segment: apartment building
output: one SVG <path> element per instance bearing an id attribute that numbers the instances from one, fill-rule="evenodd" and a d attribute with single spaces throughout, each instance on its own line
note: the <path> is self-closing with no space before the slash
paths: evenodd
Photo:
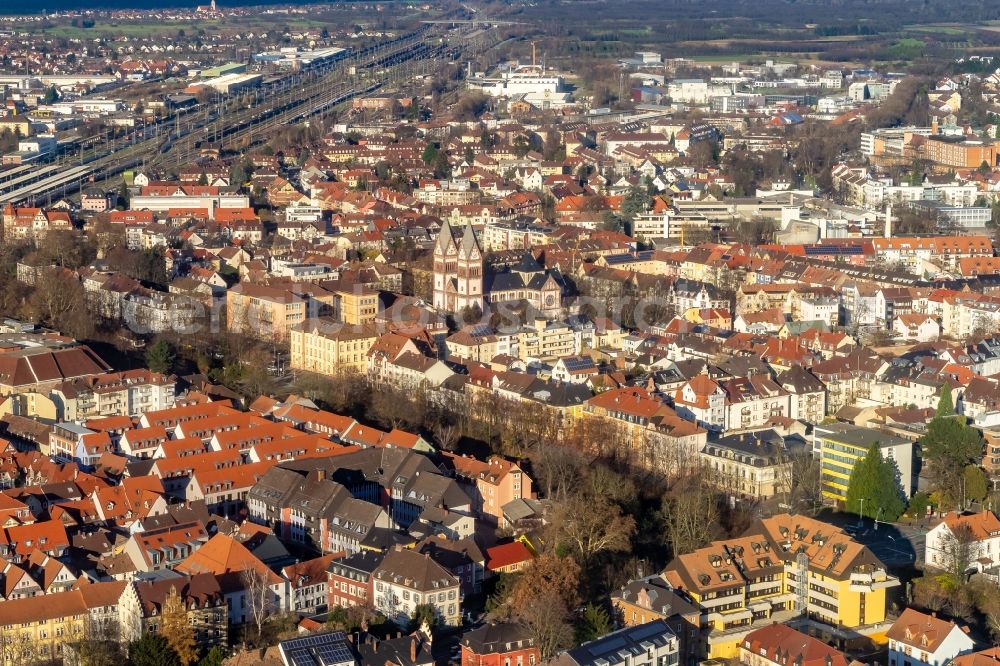
<path id="1" fill-rule="evenodd" d="M 379 295 L 377 291 L 358 285 L 354 285 L 350 287 L 333 289 L 333 315 L 336 320 L 350 326 L 361 326 L 373 323 L 378 315 Z"/>
<path id="2" fill-rule="evenodd" d="M 636 626 L 659 620 L 664 621 L 678 639 L 679 653 L 681 657 L 681 663 L 691 666 L 698 663 L 699 642 L 701 611 L 670 586 L 662 576 L 656 575 L 632 581 L 611 595 L 611 601 L 624 626 Z"/>
<path id="3" fill-rule="evenodd" d="M 490 622 L 478 628 L 463 634 L 461 642 L 461 666 L 534 666 L 541 662 L 541 653 L 530 631 L 522 625 L 514 623 L 498 623 Z"/>
<path id="4" fill-rule="evenodd" d="M 404 625 L 412 618 L 415 608 L 420 605 L 431 605 L 442 624 L 460 627 L 462 614 L 460 581 L 427 554 L 423 554 L 397 546 L 387 553 L 379 566 L 373 571 L 375 608 L 397 624 Z"/>
<path id="5" fill-rule="evenodd" d="M 981 573 L 988 572 L 992 576 L 996 577 L 996 569 L 1000 562 L 1000 519 L 991 511 L 984 511 L 973 514 L 964 514 L 953 512 L 946 514 L 943 521 L 927 532 L 925 544 L 924 565 L 929 568 L 948 571 L 967 566 L 969 571 Z"/>
<path id="6" fill-rule="evenodd" d="M 373 573 L 381 563 L 383 557 L 381 553 L 365 550 L 343 558 L 333 560 L 327 568 L 328 578 L 328 604 L 330 608 L 338 607 L 365 606 L 373 602 Z"/>
<path id="7" fill-rule="evenodd" d="M 960 260 L 981 257 L 989 257 L 993 255 L 993 245 L 987 236 L 975 236 L 908 237 L 874 238 L 872 242 L 878 260 L 887 264 L 903 263 L 909 271 L 917 273 L 925 262 L 930 262 L 952 270 L 959 270 Z"/>
<path id="8" fill-rule="evenodd" d="M 791 482 L 793 453 L 786 446 L 785 439 L 772 430 L 766 430 L 719 437 L 708 442 L 699 455 L 707 466 L 717 472 L 719 488 L 730 495 L 755 500 L 766 500 L 789 490 Z"/>
<path id="9" fill-rule="evenodd" d="M 291 291 L 273 287 L 241 282 L 227 291 L 227 330 L 264 339 L 273 339 L 279 342 L 287 341 L 290 329 L 311 317 L 319 315 L 333 304 L 333 295 L 316 287 L 305 290 Z"/>
<path id="10" fill-rule="evenodd" d="M 739 663 L 748 666 L 787 666 L 791 664 L 798 666 L 847 666 L 858 663 L 850 659 L 842 652 L 816 638 L 783 624 L 775 624 L 755 630 L 746 636 L 739 648 Z"/>
<path id="11" fill-rule="evenodd" d="M 481 242 L 485 251 L 490 252 L 518 249 L 530 249 L 534 247 L 546 244 L 556 227 L 533 220 L 529 222 L 517 220 L 513 221 L 493 221 L 484 225 Z"/>
<path id="12" fill-rule="evenodd" d="M 289 329 L 290 359 L 290 368 L 297 370 L 302 370 L 332 376 L 345 372 L 354 372 L 363 374 L 367 368 L 367 354 L 378 338 L 376 327 L 369 325 L 359 326 L 345 325 L 328 318 L 311 318 Z"/>
<path id="13" fill-rule="evenodd" d="M 200 648 L 207 649 L 214 645 L 227 645 L 229 635 L 229 613 L 227 607 L 227 593 L 220 584 L 220 579 L 211 573 L 198 573 L 194 575 L 154 580 L 134 581 L 126 586 L 119 601 L 119 625 L 123 640 L 128 641 L 136 640 L 145 633 L 155 633 L 160 629 L 163 609 L 169 595 L 175 592 L 184 603 L 189 624 L 193 627 L 196 640 Z"/>
<path id="14" fill-rule="evenodd" d="M 908 498 L 912 496 L 915 486 L 913 477 L 914 465 L 914 441 L 882 431 L 845 423 L 815 426 L 814 434 L 822 465 L 822 490 L 824 497 L 841 502 L 846 501 L 850 476 L 857 461 L 864 458 L 871 444 L 878 442 L 883 458 L 894 462 L 898 469 L 901 491 Z"/>
<path id="15" fill-rule="evenodd" d="M 85 624 L 90 620 L 99 621 L 113 618 L 117 619 L 114 612 L 126 584 L 122 582 L 100 582 L 86 585 L 74 590 L 19 599 L 11 599 L 0 604 L 0 639 L 5 647 L 0 662 L 5 666 L 14 666 L 25 663 L 41 663 L 63 659 L 63 645 L 78 640 L 84 633 Z"/>
<path id="16" fill-rule="evenodd" d="M 785 621 L 804 614 L 814 621 L 834 629 L 849 629 L 861 635 L 886 621 L 887 589 L 900 585 L 898 579 L 888 574 L 885 567 L 867 547 L 855 542 L 839 528 L 802 515 L 779 514 L 756 522 L 743 536 L 719 541 L 674 559 L 665 569 L 663 576 L 670 585 L 684 594 L 701 610 L 703 619 L 704 655 L 710 658 L 735 658 L 746 635 L 759 627 Z"/>
<path id="17" fill-rule="evenodd" d="M 571 356 L 580 353 L 580 339 L 576 332 L 565 322 L 551 321 L 541 318 L 537 318 L 532 325 L 517 332 L 517 343 L 518 357 L 523 361 L 539 360 L 541 361 L 554 360 L 564 356 Z"/>
<path id="18" fill-rule="evenodd" d="M 516 463 L 493 455 L 486 461 L 481 461 L 475 458 L 444 453 L 454 468 L 455 477 L 470 496 L 476 511 L 481 517 L 495 525 L 501 524 L 503 517 L 503 507 L 510 502 L 519 499 L 530 499 L 534 498 L 532 478 Z"/>
<path id="19" fill-rule="evenodd" d="M 789 393 L 779 384 L 766 375 L 752 375 L 748 377 L 739 377 L 721 383 L 721 387 L 725 394 L 725 429 L 740 430 L 757 427 L 763 425 L 775 417 L 787 417 L 789 413 Z"/>
<path id="20" fill-rule="evenodd" d="M 935 136 L 929 137 L 923 147 L 922 157 L 939 165 L 967 169 L 974 169 L 985 163 L 991 167 L 995 166 L 997 162 L 997 151 L 995 142 L 977 139 L 973 140 L 957 137 Z"/>
<path id="21" fill-rule="evenodd" d="M 269 469 L 253 487 L 248 498 L 249 517 L 255 522 L 271 527 L 280 538 L 325 553 L 339 552 L 356 553 L 366 548 L 378 549 L 384 546 L 385 533 L 394 526 L 387 512 L 377 504 L 354 497 L 344 485 L 326 477 L 324 469 L 318 469 L 305 474 L 280 466 Z"/>
<path id="22" fill-rule="evenodd" d="M 561 653 L 548 662 L 552 666 L 676 666 L 680 660 L 678 639 L 663 620 L 657 620 L 633 627 L 626 627 L 610 633 L 602 637 Z"/>
<path id="23" fill-rule="evenodd" d="M 889 666 L 941 666 L 951 663 L 958 655 L 971 652 L 975 647 L 975 642 L 966 630 L 960 627 L 952 621 L 936 617 L 936 614 L 926 614 L 911 608 L 906 608 L 887 633 L 889 644 L 888 660 Z"/>
<path id="24" fill-rule="evenodd" d="M 77 421 L 99 416 L 132 416 L 155 410 L 168 409 L 174 406 L 176 382 L 174 378 L 144 369 L 137 369 L 66 380 L 52 389 L 52 396 L 64 420 Z"/>

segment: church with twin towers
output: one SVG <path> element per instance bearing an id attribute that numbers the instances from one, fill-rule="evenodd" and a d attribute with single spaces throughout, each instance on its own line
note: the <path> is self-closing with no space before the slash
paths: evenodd
<path id="1" fill-rule="evenodd" d="M 446 221 L 439 232 L 433 251 L 433 306 L 439 311 L 453 314 L 468 310 L 484 311 L 502 304 L 525 305 L 538 314 L 548 317 L 556 316 L 560 312 L 564 282 L 558 268 L 544 269 L 529 250 L 514 251 L 510 250 L 494 255 L 488 265 L 480 242 L 470 224 L 461 227 L 453 226 Z"/>

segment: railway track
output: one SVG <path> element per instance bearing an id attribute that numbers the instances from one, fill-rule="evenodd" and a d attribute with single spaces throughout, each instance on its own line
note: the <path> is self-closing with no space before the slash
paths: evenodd
<path id="1" fill-rule="evenodd" d="M 355 98 L 378 90 L 395 81 L 401 81 L 415 62 L 425 66 L 437 60 L 450 60 L 462 53 L 462 34 L 440 34 L 438 27 L 426 26 L 415 32 L 360 50 L 349 57 L 319 69 L 288 76 L 270 83 L 267 89 L 228 98 L 185 115 L 144 129 L 126 142 L 113 140 L 46 167 L 46 171 L 21 187 L 11 187 L 0 173 L 0 204 L 30 202 L 66 196 L 92 183 L 107 186 L 124 171 L 138 167 L 150 170 L 168 170 L 192 162 L 202 144 L 211 143 L 245 148 L 268 139 L 273 129 L 304 121 L 337 108 Z"/>

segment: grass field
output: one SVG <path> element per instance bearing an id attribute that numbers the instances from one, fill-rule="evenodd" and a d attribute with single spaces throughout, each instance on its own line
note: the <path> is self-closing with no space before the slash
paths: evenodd
<path id="1" fill-rule="evenodd" d="M 968 33 L 969 28 L 960 27 L 955 25 L 921 25 L 919 26 L 907 26 L 903 29 L 908 32 L 931 33 L 950 35 L 964 35 Z"/>

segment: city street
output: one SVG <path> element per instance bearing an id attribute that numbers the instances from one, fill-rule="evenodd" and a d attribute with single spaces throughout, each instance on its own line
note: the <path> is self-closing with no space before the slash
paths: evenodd
<path id="1" fill-rule="evenodd" d="M 875 555 L 889 567 L 904 567 L 914 565 L 922 560 L 925 544 L 927 528 L 921 526 L 878 522 L 877 529 L 873 520 L 866 518 L 860 521 L 856 515 L 832 512 L 825 512 L 820 515 L 821 519 L 841 527 L 859 542 L 870 548 Z"/>

